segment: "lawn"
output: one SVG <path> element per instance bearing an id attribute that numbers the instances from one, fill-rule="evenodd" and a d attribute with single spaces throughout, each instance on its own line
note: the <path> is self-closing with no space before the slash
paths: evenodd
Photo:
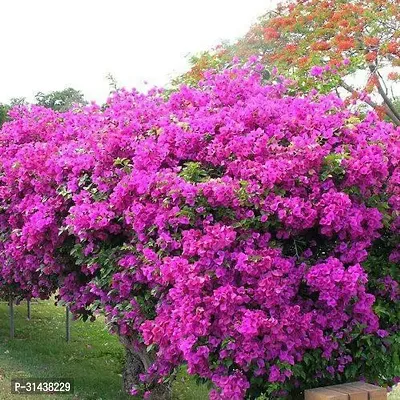
<path id="1" fill-rule="evenodd" d="M 15 339 L 9 340 L 8 305 L 0 302 L 0 400 L 7 400 L 44 400 L 51 399 L 70 400 L 124 400 L 133 398 L 124 394 L 121 389 L 122 383 L 121 373 L 123 368 L 124 352 L 117 338 L 109 334 L 104 328 L 104 323 L 100 320 L 93 323 L 78 321 L 73 322 L 71 328 L 71 340 L 68 344 L 65 340 L 65 308 L 57 307 L 50 301 L 32 303 L 32 317 L 30 321 L 26 320 L 26 302 L 15 307 Z M 14 395 L 10 393 L 11 378 L 24 378 L 22 377 L 51 378 L 70 378 L 74 379 L 75 396 L 62 395 L 30 396 Z M 174 386 L 174 400 L 204 400 L 208 398 L 206 389 L 198 386 L 184 374 L 180 374 Z"/>
<path id="2" fill-rule="evenodd" d="M 65 340 L 65 308 L 57 307 L 51 301 L 32 303 L 32 318 L 29 322 L 26 318 L 26 303 L 15 307 L 15 339 L 9 340 L 8 306 L 4 303 L 0 303 L 0 400 L 57 400 L 124 400 L 133 398 L 122 393 L 121 371 L 123 367 L 124 351 L 117 338 L 109 334 L 104 328 L 104 323 L 100 320 L 93 323 L 88 322 L 74 321 L 71 328 L 72 335 L 69 344 Z M 21 377 L 52 378 L 70 378 L 74 380 L 75 392 L 74 396 L 65 395 L 61 396 L 20 396 L 10 394 L 11 378 L 23 378 Z M 206 388 L 198 386 L 182 372 L 178 377 L 173 388 L 174 400 L 204 400 L 208 398 Z M 390 400 L 400 400 L 400 391 L 389 396 Z"/>
<path id="3" fill-rule="evenodd" d="M 393 391 L 389 396 L 389 400 L 400 400 L 400 388 L 398 385 L 398 389 Z"/>

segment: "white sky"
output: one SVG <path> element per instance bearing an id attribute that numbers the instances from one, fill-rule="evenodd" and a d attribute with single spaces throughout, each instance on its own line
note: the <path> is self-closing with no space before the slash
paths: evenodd
<path id="1" fill-rule="evenodd" d="M 115 76 L 120 86 L 142 90 L 146 88 L 144 81 L 151 85 L 163 85 L 179 72 L 183 72 L 187 67 L 186 54 L 208 49 L 226 39 L 232 40 L 244 34 L 257 17 L 276 4 L 276 0 L 69 0 L 0 0 L 0 35 L 1 41 L 0 54 L 0 102 L 6 102 L 12 97 L 27 97 L 31 102 L 35 93 L 62 89 L 70 86 L 82 91 L 88 100 L 104 101 L 110 91 L 106 77 L 109 72 Z"/>

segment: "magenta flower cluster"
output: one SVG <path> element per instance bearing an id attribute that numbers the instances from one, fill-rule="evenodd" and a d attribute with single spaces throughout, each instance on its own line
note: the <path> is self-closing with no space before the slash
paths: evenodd
<path id="1" fill-rule="evenodd" d="M 343 372 L 352 361 L 351 347 L 360 333 L 384 340 L 398 333 L 398 327 L 383 326 L 374 308 L 378 296 L 399 305 L 398 276 L 383 276 L 375 291 L 365 264 L 371 250 L 384 236 L 390 249 L 385 262 L 392 267 L 400 261 L 400 131 L 369 113 L 362 122 L 353 123 L 355 118 L 336 96 L 291 97 L 282 83 L 264 86 L 257 66 L 247 68 L 233 68 L 218 74 L 209 73 L 198 88 L 183 87 L 172 95 L 158 89 L 145 94 L 123 90 L 114 94 L 103 108 L 94 105 L 60 114 L 37 106 L 13 110 L 12 119 L 0 133 L 0 235 L 0 290 L 27 297 L 47 297 L 58 288 L 60 299 L 70 305 L 75 314 L 90 315 L 97 309 L 105 312 L 113 329 L 140 351 L 152 353 L 154 362 L 142 377 L 143 385 L 169 376 L 181 365 L 187 365 L 188 372 L 209 380 L 214 386 L 209 398 L 238 400 L 276 384 L 302 386 L 299 368 L 309 355 L 318 353 L 325 366 L 314 371 L 317 377 Z"/>

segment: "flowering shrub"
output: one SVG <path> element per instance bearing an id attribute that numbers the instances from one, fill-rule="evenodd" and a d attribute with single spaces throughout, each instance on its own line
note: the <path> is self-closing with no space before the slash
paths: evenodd
<path id="1" fill-rule="evenodd" d="M 115 93 L 103 110 L 94 105 L 61 113 L 37 107 L 16 111 L 12 121 L 4 126 L 0 136 L 1 178 L 1 284 L 26 296 L 47 296 L 58 286 L 60 300 L 69 304 L 75 314 L 88 318 L 98 309 L 106 313 L 110 326 L 140 360 L 143 372 L 130 393 L 138 393 L 140 381 L 146 390 L 174 376 L 177 367 L 187 365 L 188 372 L 213 384 L 210 399 L 233 399 L 294 396 L 308 386 L 362 378 L 388 384 L 399 374 L 399 337 L 400 130 L 370 114 L 362 121 L 348 111 L 336 96 L 288 97 L 284 83 L 266 86 L 262 84 L 262 66 L 235 67 L 220 74 L 208 74 L 197 88 L 183 87 L 166 99 L 161 89 L 145 94 L 123 91 Z"/>

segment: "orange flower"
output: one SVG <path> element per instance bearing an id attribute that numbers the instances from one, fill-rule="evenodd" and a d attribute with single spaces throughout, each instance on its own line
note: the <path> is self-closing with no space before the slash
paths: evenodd
<path id="1" fill-rule="evenodd" d="M 375 110 L 378 116 L 382 119 L 385 117 L 386 113 L 385 107 L 383 106 L 377 106 L 376 105 Z"/>
<path id="2" fill-rule="evenodd" d="M 297 50 L 298 46 L 295 44 L 288 44 L 285 46 L 285 50 L 289 52 L 294 52 Z"/>
<path id="3" fill-rule="evenodd" d="M 339 51 L 346 51 L 351 49 L 354 48 L 355 44 L 355 42 L 353 38 L 348 38 L 346 39 L 338 40 L 337 43 L 337 47 Z"/>
<path id="4" fill-rule="evenodd" d="M 389 53 L 396 54 L 397 52 L 399 47 L 397 43 L 395 42 L 391 42 L 387 45 L 387 49 Z"/>
<path id="5" fill-rule="evenodd" d="M 305 56 L 301 57 L 298 61 L 298 65 L 301 66 L 305 66 L 309 60 L 309 57 Z"/>
<path id="6" fill-rule="evenodd" d="M 365 40 L 365 44 L 368 46 L 375 46 L 379 45 L 379 39 L 375 37 L 366 37 Z"/>
<path id="7" fill-rule="evenodd" d="M 359 93 L 356 91 L 352 92 L 352 93 L 350 97 L 352 99 L 357 99 L 359 97 Z"/>
<path id="8" fill-rule="evenodd" d="M 325 50 L 329 50 L 331 47 L 330 43 L 323 41 L 319 41 L 317 42 L 312 44 L 311 47 L 314 50 L 324 51 Z"/>
<path id="9" fill-rule="evenodd" d="M 280 36 L 279 32 L 277 31 L 273 28 L 267 27 L 264 31 L 264 36 L 265 40 L 267 40 L 278 39 Z"/>
<path id="10" fill-rule="evenodd" d="M 271 21 L 274 26 L 278 28 L 280 28 L 280 27 L 285 25 L 285 18 L 283 17 L 277 17 L 275 18 Z"/>
<path id="11" fill-rule="evenodd" d="M 372 62 L 376 60 L 377 58 L 377 52 L 375 51 L 373 52 L 371 52 L 367 53 L 365 57 L 368 62 Z"/>
<path id="12" fill-rule="evenodd" d="M 282 25 L 285 26 L 293 27 L 296 23 L 296 19 L 293 17 L 289 17 L 285 18 Z"/>
<path id="13" fill-rule="evenodd" d="M 341 59 L 338 59 L 334 58 L 330 60 L 328 64 L 331 67 L 338 67 L 340 66 L 342 62 L 341 63 Z"/>
<path id="14" fill-rule="evenodd" d="M 378 79 L 376 75 L 371 75 L 367 82 L 365 89 L 367 92 L 371 93 L 374 89 L 379 83 Z"/>
<path id="15" fill-rule="evenodd" d="M 390 72 L 388 75 L 388 79 L 391 80 L 396 80 L 400 79 L 400 73 L 396 72 Z"/>

